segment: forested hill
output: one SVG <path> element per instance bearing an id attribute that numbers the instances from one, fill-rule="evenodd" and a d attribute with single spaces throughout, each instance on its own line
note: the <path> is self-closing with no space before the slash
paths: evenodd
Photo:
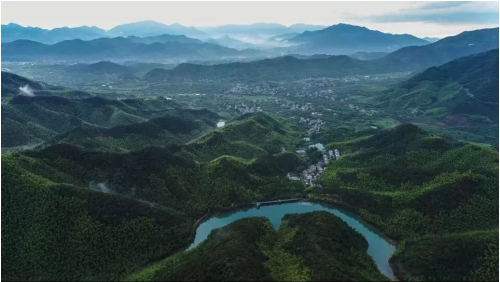
<path id="1" fill-rule="evenodd" d="M 109 127 L 147 121 L 150 118 L 163 116 L 168 110 L 180 107 L 177 103 L 163 98 L 111 100 L 100 97 L 93 97 L 81 99 L 77 99 L 54 96 L 30 96 L 18 95 L 2 102 L 2 148 L 30 145 L 34 145 L 46 141 L 60 133 L 64 132 L 85 124 Z"/>
<path id="2" fill-rule="evenodd" d="M 347 24 L 336 24 L 320 30 L 312 31 L 306 31 L 286 41 L 301 44 L 290 48 L 299 51 L 304 54 L 347 54 L 357 52 L 382 52 L 393 51 L 406 46 L 418 46 L 428 44 L 429 42 L 408 34 L 391 34 L 369 29 L 365 27 Z"/>
<path id="3" fill-rule="evenodd" d="M 57 144 L 43 149 L 2 156 L 2 182 L 3 244 L 2 255 L 11 258 L 3 264 L 2 279 L 118 280 L 153 261 L 171 255 L 189 243 L 193 223 L 208 212 L 224 211 L 235 205 L 248 205 L 255 201 L 304 196 L 307 191 L 310 197 L 332 202 L 327 194 L 338 194 L 343 201 L 338 204 L 356 212 L 400 243 L 394 259 L 400 277 L 421 277 L 440 280 L 449 278 L 455 280 L 461 277 L 494 278 L 490 265 L 498 233 L 498 151 L 433 136 L 412 125 L 403 125 L 391 130 L 327 145 L 341 150 L 342 157 L 329 165 L 319 180 L 325 188 L 304 190 L 302 183 L 286 179 L 286 173 L 302 165 L 303 161 L 295 153 L 283 152 L 274 154 L 252 143 L 262 155 L 240 158 L 229 155 L 234 154 L 223 147 L 215 159 L 198 161 L 188 148 L 193 144 L 206 142 L 211 146 L 219 145 L 203 138 L 184 146 L 154 147 L 128 153 L 91 152 L 68 144 Z M 251 256 L 256 263 L 242 272 L 254 278 L 255 272 L 277 280 L 293 280 L 297 278 L 326 279 L 379 280 L 380 274 L 366 258 L 366 245 L 341 225 L 315 224 L 327 220 L 320 215 L 311 219 L 299 216 L 287 217 L 288 227 L 282 227 L 274 238 L 289 240 L 287 244 L 256 245 L 255 254 L 269 255 L 272 260 Z M 291 127 L 281 128 L 280 120 L 264 115 L 251 115 L 235 122 L 235 128 L 247 124 L 280 137 L 279 130 L 286 132 L 280 142 L 286 141 Z M 188 273 L 201 276 L 207 274 L 202 266 L 215 264 L 216 259 L 210 259 L 192 269 L 189 263 L 157 273 L 159 280 Z M 216 133 L 233 142 L 254 142 L 237 135 L 229 125 Z M 249 253 L 239 253 L 235 236 L 235 244 L 227 245 L 227 251 L 218 245 L 219 252 L 245 256 Z M 187 256 L 203 253 L 213 248 L 214 241 L 210 239 Z M 318 257 L 325 258 L 318 262 L 313 261 L 300 247 L 304 245 Z M 293 255 L 300 263 L 282 266 L 282 254 L 286 259 Z M 338 271 L 323 272 L 325 265 L 338 267 Z M 218 264 L 219 269 L 234 269 L 232 265 Z M 250 229 L 262 230 L 258 223 Z M 249 239 L 244 239 L 244 246 L 250 246 Z M 196 261 L 204 261 L 204 257 L 196 257 Z M 344 238 L 351 240 L 348 248 Z M 281 230 L 296 230 L 290 234 Z M 437 262 L 444 266 L 436 270 Z M 347 252 L 358 256 L 341 255 Z M 331 236 L 331 232 L 339 232 L 337 236 Z M 343 238 L 341 243 L 334 238 Z"/>
<path id="4" fill-rule="evenodd" d="M 89 73 L 101 75 L 106 74 L 111 74 L 127 76 L 131 76 L 134 72 L 133 68 L 108 61 L 101 61 L 96 63 L 90 64 L 78 64 L 70 66 L 69 67 L 70 70 L 85 73 Z"/>
<path id="5" fill-rule="evenodd" d="M 443 64 L 460 57 L 483 52 L 498 48 L 498 28 L 465 32 L 455 36 L 445 38 L 433 43 L 421 46 L 412 46 L 402 48 L 378 59 L 362 61 L 345 55 L 333 56 L 314 56 L 304 59 L 300 59 L 293 56 L 287 56 L 244 63 L 233 63 L 212 65 L 208 66 L 184 63 L 170 70 L 160 69 L 154 69 L 145 74 L 144 79 L 151 81 L 205 80 L 224 81 L 237 81 L 242 82 L 276 80 L 289 80 L 316 77 L 332 77 L 388 73 L 421 70 L 429 67 Z"/>
<path id="6" fill-rule="evenodd" d="M 294 148 L 300 141 L 300 136 L 298 130 L 294 127 L 287 124 L 280 118 L 261 113 L 243 115 L 228 124 L 224 127 L 211 131 L 200 137 L 188 143 L 184 150 L 196 159 L 202 161 L 209 161 L 221 155 L 230 155 L 246 159 L 252 159 L 270 154 L 276 154 L 284 151 L 293 152 Z"/>
<path id="7" fill-rule="evenodd" d="M 164 80 L 168 81 L 173 80 L 196 80 L 207 79 L 227 81 L 248 81 L 271 80 L 285 80 L 306 78 L 313 77 L 334 77 L 352 75 L 368 74 L 390 72 L 392 68 L 388 69 L 384 63 L 369 61 L 362 61 L 343 55 L 341 56 L 329 56 L 320 58 L 300 59 L 291 56 L 287 56 L 244 63 L 233 63 L 208 66 L 189 64 L 181 64 L 171 70 L 157 69 L 152 70 L 145 75 L 145 79 L 152 81 Z"/>
<path id="8" fill-rule="evenodd" d="M 191 252 L 180 255 L 173 260 L 171 264 L 159 269 L 152 278 L 156 281 L 186 281 L 199 280 L 222 281 L 248 280 L 259 281 L 302 281 L 306 280 L 319 281 L 364 281 L 375 280 L 379 281 L 388 280 L 378 270 L 375 264 L 366 252 L 368 244 L 362 236 L 351 228 L 343 221 L 327 212 L 314 212 L 303 214 L 290 214 L 285 216 L 279 230 L 275 230 L 267 219 L 258 217 L 239 220 L 225 227 L 212 231 L 207 240 Z"/>
<path id="9" fill-rule="evenodd" d="M 189 59 L 204 59 L 216 56 L 230 57 L 263 55 L 261 51 L 253 50 L 248 50 L 240 51 L 214 44 L 206 43 L 178 42 L 173 41 L 165 42 L 157 42 L 149 44 L 144 43 L 136 38 L 130 38 L 117 37 L 113 38 L 101 38 L 85 41 L 79 39 L 67 40 L 50 45 L 28 40 L 18 40 L 6 43 L 2 43 L 2 59 L 10 61 L 33 61 L 48 60 L 80 62 L 109 60 L 136 60 L 140 61 L 163 60 L 167 58 L 172 60 Z"/>
<path id="10" fill-rule="evenodd" d="M 266 171 L 265 166 L 268 162 L 279 167 L 285 167 L 290 164 L 290 160 L 270 155 L 263 161 L 245 161 L 229 156 L 223 156 L 207 163 L 200 164 L 184 155 L 178 147 L 151 148 L 126 154 L 115 154 L 100 152 L 89 152 L 70 145 L 58 144 L 41 150 L 2 156 L 2 210 L 3 216 L 2 255 L 10 258 L 3 264 L 2 280 L 22 279 L 27 280 L 43 279 L 48 280 L 116 280 L 154 260 L 169 255 L 187 245 L 191 237 L 193 223 L 209 211 L 221 211 L 231 208 L 233 204 L 248 205 L 255 201 L 299 196 L 303 189 L 302 184 L 287 179 L 282 171 Z"/>
<path id="11" fill-rule="evenodd" d="M 445 122 L 453 124 L 453 120 L 461 117 L 460 121 L 468 123 L 498 123 L 499 63 L 499 50 L 495 49 L 483 53 L 462 57 L 440 66 L 429 68 L 376 98 L 377 101 L 382 102 L 384 106 L 396 111 L 401 109 L 421 115 L 432 116 Z"/>
<path id="12" fill-rule="evenodd" d="M 61 87 L 54 86 L 41 82 L 34 81 L 29 79 L 10 72 L 2 71 L 1 74 L 1 94 L 2 98 L 11 97 L 19 95 L 30 96 L 58 96 L 72 98 L 86 98 L 94 96 L 86 92 L 73 90 Z"/>
<path id="13" fill-rule="evenodd" d="M 153 118 L 144 122 L 139 122 L 115 126 L 110 128 L 102 127 L 85 123 L 75 128 L 56 136 L 43 145 L 45 146 L 58 143 L 65 143 L 78 145 L 86 149 L 93 150 L 99 150 L 111 152 L 125 152 L 142 149 L 153 146 L 159 147 L 174 144 L 182 145 L 208 131 L 215 128 L 217 123 L 221 117 L 217 114 L 205 109 L 198 110 L 186 109 L 176 109 L 166 111 L 164 116 Z"/>
<path id="14" fill-rule="evenodd" d="M 378 227 L 391 238 L 399 241 L 398 249 L 392 260 L 395 272 L 401 279 L 452 280 L 470 279 L 494 281 L 498 280 L 497 264 L 491 261 L 498 261 L 498 151 L 494 149 L 446 139 L 430 134 L 411 124 L 403 124 L 390 130 L 371 135 L 361 136 L 329 144 L 328 147 L 340 149 L 343 154 L 341 158 L 332 163 L 318 181 L 324 186 L 309 196 L 327 201 L 336 201 L 325 194 L 341 196 L 342 202 L 338 204 L 360 214 L 362 218 Z"/>
<path id="15" fill-rule="evenodd" d="M 422 46 L 413 46 L 405 47 L 393 52 L 382 58 L 377 60 L 388 65 L 396 65 L 408 70 L 416 70 L 443 64 L 458 58 L 499 48 L 499 29 L 498 28 L 482 29 L 463 32 L 457 35 L 444 38 L 436 42 Z"/>

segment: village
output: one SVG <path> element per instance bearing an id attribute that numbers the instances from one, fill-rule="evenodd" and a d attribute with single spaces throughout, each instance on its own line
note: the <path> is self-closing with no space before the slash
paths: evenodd
<path id="1" fill-rule="evenodd" d="M 323 120 L 319 119 L 313 119 L 305 118 L 301 117 L 301 118 L 299 121 L 299 123 L 305 123 L 309 125 L 310 127 L 307 132 L 307 133 L 309 137 L 314 133 L 316 133 L 320 131 L 321 127 L 325 125 L 325 123 Z M 306 141 L 310 141 L 308 140 L 304 139 Z"/>
<path id="2" fill-rule="evenodd" d="M 294 176 L 289 173 L 287 175 L 288 178 L 292 180 L 299 180 L 303 182 L 305 186 L 314 186 L 318 177 L 323 173 L 326 168 L 325 166 L 331 162 L 337 160 L 340 156 L 340 151 L 337 149 L 326 150 L 324 148 L 320 150 L 322 154 L 323 160 L 311 165 L 306 169 L 301 172 L 299 176 Z M 306 156 L 306 150 L 302 148 L 296 151 L 296 153 L 302 156 Z M 316 185 L 320 188 L 323 188 L 319 185 Z"/>
<path id="3" fill-rule="evenodd" d="M 261 112 L 263 111 L 261 107 L 255 105 L 251 106 L 246 105 L 244 102 L 240 102 L 242 103 L 237 103 L 233 105 L 235 106 L 230 105 L 226 105 L 225 107 L 228 111 L 229 110 L 233 109 L 239 112 L 239 114 L 244 115 L 242 114 L 253 113 Z"/>
<path id="4" fill-rule="evenodd" d="M 396 78 L 407 75 L 409 73 L 396 73 L 389 75 L 382 75 L 364 76 L 358 75 L 339 77 L 324 77 L 308 78 L 289 81 L 263 81 L 256 83 L 241 83 L 228 84 L 228 88 L 224 92 L 225 94 L 262 95 L 281 96 L 301 98 L 313 98 L 322 97 L 335 101 L 335 95 L 337 87 L 347 84 L 355 84 L 395 79 Z M 210 80 L 207 82 L 216 82 Z"/>

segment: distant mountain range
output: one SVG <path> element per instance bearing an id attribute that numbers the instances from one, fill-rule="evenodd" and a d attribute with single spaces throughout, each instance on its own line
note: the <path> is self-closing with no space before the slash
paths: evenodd
<path id="1" fill-rule="evenodd" d="M 171 42 L 186 43 L 194 43 L 199 44 L 203 43 L 203 42 L 197 39 L 191 38 L 184 35 L 178 35 L 162 34 L 160 35 L 145 37 L 129 36 L 125 38 L 136 43 L 152 44 L 153 43 L 167 43 Z"/>
<path id="2" fill-rule="evenodd" d="M 175 80 L 184 79 L 189 80 L 212 79 L 238 81 L 273 80 L 299 79 L 313 77 L 330 77 L 360 74 L 379 73 L 385 69 L 381 63 L 374 63 L 371 61 L 362 61 L 343 55 L 341 56 L 320 56 L 320 58 L 310 58 L 300 59 L 293 56 L 287 56 L 244 63 L 232 63 L 207 66 L 191 64 L 181 64 L 170 70 L 160 69 L 155 69 L 145 74 L 145 78 L 149 80 Z"/>
<path id="3" fill-rule="evenodd" d="M 386 63 L 393 65 L 400 65 L 409 70 L 414 69 L 421 69 L 432 66 L 440 65 L 460 57 L 472 54 L 479 53 L 498 48 L 499 37 L 499 28 L 490 28 L 463 32 L 457 35 L 444 38 L 436 42 L 423 46 L 415 46 L 405 47 L 391 53 L 380 59 Z"/>
<path id="4" fill-rule="evenodd" d="M 348 54 L 356 52 L 390 52 L 406 46 L 418 46 L 428 44 L 429 42 L 408 34 L 399 35 L 384 33 L 375 30 L 371 30 L 364 27 L 345 24 L 339 24 L 315 31 L 308 31 L 286 40 L 291 43 L 300 44 L 294 49 L 297 53 L 308 54 Z"/>
<path id="5" fill-rule="evenodd" d="M 234 37 L 253 37 L 257 36 L 266 37 L 266 38 L 282 34 L 293 33 L 301 33 L 305 31 L 319 30 L 327 27 L 326 26 L 320 25 L 312 25 L 299 23 L 287 27 L 283 25 L 274 23 L 254 23 L 256 24 L 242 25 L 237 25 L 233 24 L 213 27 L 200 27 L 199 29 L 212 36 L 221 36 L 226 35 Z"/>
<path id="6" fill-rule="evenodd" d="M 295 24 L 289 27 L 278 24 L 274 24 L 260 23 L 248 25 L 226 25 L 214 27 L 197 28 L 184 26 L 180 24 L 173 24 L 169 25 L 153 21 L 141 21 L 137 22 L 119 25 L 107 31 L 97 27 L 89 27 L 85 26 L 72 28 L 66 27 L 56 28 L 51 30 L 34 27 L 26 27 L 13 23 L 2 25 L 2 43 L 11 42 L 17 40 L 31 40 L 46 44 L 52 44 L 66 40 L 78 39 L 85 40 L 91 40 L 103 37 L 126 37 L 130 36 L 141 37 L 149 37 L 162 35 L 166 34 L 171 35 L 182 35 L 189 37 L 200 39 L 205 39 L 225 36 L 238 37 L 255 37 L 261 36 L 265 38 L 281 34 L 294 33 L 298 34 L 308 30 L 319 30 L 327 26 L 300 24 Z"/>
<path id="7" fill-rule="evenodd" d="M 65 27 L 52 29 L 51 30 L 33 27 L 24 27 L 20 25 L 12 23 L 6 25 L 2 25 L 2 43 L 12 42 L 16 40 L 28 40 L 35 41 L 46 44 L 54 44 L 62 41 L 75 39 L 86 40 L 91 40 L 106 37 L 127 37 L 131 36 L 138 37 L 152 37 L 168 35 L 168 36 L 207 37 L 205 33 L 192 27 L 187 27 L 177 24 L 167 25 L 152 21 L 144 21 L 140 22 L 132 23 L 117 26 L 108 31 L 95 27 L 89 27 L 85 26 L 72 28 Z M 180 37 L 176 41 L 182 40 Z M 189 40 L 195 40 L 190 37 Z M 161 38 L 164 40 L 168 38 Z"/>
<path id="8" fill-rule="evenodd" d="M 261 47 L 258 45 L 252 44 L 226 35 L 221 37 L 213 39 L 212 38 L 207 40 L 206 42 L 209 43 L 216 44 L 222 46 L 239 50 L 250 49 L 258 49 Z"/>
<path id="9" fill-rule="evenodd" d="M 423 37 L 422 39 L 432 43 L 440 40 L 442 38 L 434 37 Z"/>
<path id="10" fill-rule="evenodd" d="M 439 65 L 459 57 L 482 52 L 498 47 L 498 28 L 469 31 L 431 43 L 408 34 L 399 35 L 384 33 L 359 26 L 340 24 L 327 27 L 299 24 L 288 27 L 276 24 L 228 25 L 200 30 L 176 24 L 168 25 L 151 21 L 146 21 L 118 26 L 108 31 L 93 27 L 65 28 L 46 30 L 38 28 L 24 27 L 14 24 L 2 25 L 2 60 L 20 61 L 43 60 L 54 61 L 92 61 L 113 60 L 160 61 L 164 63 L 178 63 L 195 60 L 216 62 L 264 58 L 289 54 L 312 55 L 316 54 L 337 55 L 351 54 L 352 57 L 364 60 L 383 60 L 384 64 L 404 66 L 402 70 L 422 69 L 434 65 Z M 315 30 L 301 32 L 305 29 Z M 382 54 L 393 52 L 386 56 Z M 201 38 L 196 39 L 188 36 Z"/>
<path id="11" fill-rule="evenodd" d="M 90 40 L 108 36 L 105 30 L 95 27 L 89 27 L 85 26 L 73 28 L 63 27 L 49 30 L 35 27 L 24 27 L 13 23 L 1 26 L 1 39 L 2 43 L 11 42 L 17 40 L 30 40 L 48 44 L 52 44 L 66 40 L 78 39 L 85 40 Z"/>
<path id="12" fill-rule="evenodd" d="M 127 24 L 119 25 L 109 30 L 107 34 L 111 36 L 123 36 L 121 37 L 132 36 L 144 37 L 155 36 L 164 34 L 175 35 L 183 35 L 196 38 L 208 36 L 203 32 L 196 28 L 192 27 L 188 27 L 178 24 L 167 25 L 165 24 L 153 21 L 142 21 L 140 22 L 131 23 Z"/>
<path id="13" fill-rule="evenodd" d="M 131 60 L 165 62 L 180 62 L 187 59 L 194 59 L 230 57 L 246 57 L 262 55 L 261 51 L 251 50 L 241 51 L 213 44 L 189 40 L 184 37 L 178 37 L 167 35 L 163 35 L 152 38 L 143 38 L 131 37 L 101 38 L 89 41 L 75 40 L 63 41 L 52 45 L 48 45 L 28 40 L 19 40 L 8 43 L 2 43 L 2 60 L 7 61 L 39 61 L 43 60 L 68 61 L 94 61 L 111 60 L 116 61 Z M 148 42 L 151 44 L 143 43 L 138 42 Z"/>
<path id="14" fill-rule="evenodd" d="M 289 33 L 277 35 L 269 38 L 269 39 L 273 40 L 277 40 L 281 41 L 290 39 L 299 35 L 301 33 L 293 32 L 291 33 Z"/>
<path id="15" fill-rule="evenodd" d="M 456 36 L 445 38 L 437 42 L 423 46 L 407 47 L 386 55 L 374 53 L 370 56 L 384 56 L 378 59 L 372 58 L 361 58 L 359 53 L 357 59 L 346 56 L 314 55 L 310 56 L 299 54 L 295 54 L 287 56 L 244 63 L 235 63 L 207 66 L 192 64 L 181 64 L 171 70 L 159 69 L 152 70 L 145 75 L 145 79 L 154 80 L 185 79 L 189 80 L 210 79 L 218 79 L 238 81 L 265 80 L 278 80 L 297 79 L 313 77 L 336 77 L 343 76 L 420 70 L 432 66 L 440 65 L 462 56 L 484 52 L 498 47 L 498 28 L 494 29 L 485 29 L 462 33 Z"/>

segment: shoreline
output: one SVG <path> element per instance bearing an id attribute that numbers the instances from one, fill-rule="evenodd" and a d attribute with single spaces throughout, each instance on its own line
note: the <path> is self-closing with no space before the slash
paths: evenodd
<path id="1" fill-rule="evenodd" d="M 381 228 L 374 224 L 370 223 L 363 219 L 359 213 L 354 209 L 356 208 L 350 205 L 346 204 L 342 202 L 330 202 L 319 199 L 306 199 L 303 201 L 309 202 L 329 205 L 333 206 L 338 209 L 352 215 L 356 217 L 357 221 L 358 220 L 368 227 L 378 235 L 382 237 L 387 241 L 396 247 L 399 243 L 398 241 L 389 237 L 383 232 Z"/>
<path id="2" fill-rule="evenodd" d="M 239 210 L 241 210 L 247 208 L 251 208 L 255 206 L 252 204 L 248 205 L 244 205 L 232 207 L 230 207 L 226 209 L 221 210 L 209 211 L 195 222 L 192 227 L 192 228 L 189 245 L 182 249 L 186 250 L 194 241 L 196 235 L 196 231 L 199 226 L 204 222 L 212 217 L 218 215 L 216 214 L 220 214 L 232 212 Z"/>
<path id="3" fill-rule="evenodd" d="M 318 199 L 302 198 L 302 202 L 318 203 L 319 204 L 329 205 L 353 217 L 367 227 L 372 231 L 394 246 L 397 249 L 399 242 L 387 236 L 381 229 L 374 225 L 365 221 L 361 216 L 352 206 L 338 202 L 333 203 Z M 257 208 L 255 205 L 251 204 L 247 205 L 232 207 L 228 208 L 221 211 L 211 211 L 206 214 L 195 222 L 193 226 L 192 241 L 189 246 L 183 249 L 186 250 L 193 243 L 196 235 L 196 231 L 199 226 L 205 221 L 219 214 L 229 213 L 241 210 L 249 209 L 253 208 Z M 388 262 L 390 268 L 391 268 L 394 277 L 386 277 L 392 281 L 401 281 L 397 274 L 395 270 L 397 270 L 394 264 L 391 261 L 392 255 Z M 286 202 L 284 203 L 277 203 L 277 205 L 283 204 L 287 204 Z"/>
<path id="4" fill-rule="evenodd" d="M 202 223 L 215 216 L 219 214 L 229 213 L 241 210 L 249 209 L 254 208 L 258 208 L 253 204 L 247 204 L 249 205 L 244 205 L 232 207 L 226 209 L 210 211 L 205 214 L 201 217 L 193 224 L 191 234 L 189 240 L 189 244 L 182 248 L 178 250 L 169 255 L 157 260 L 149 265 L 160 262 L 161 261 L 176 254 L 187 251 L 189 247 L 193 244 L 196 236 L 196 232 L 198 228 Z M 301 202 L 306 202 L 322 204 L 329 205 L 334 207 L 340 210 L 345 213 L 354 215 L 356 219 L 366 226 L 372 231 L 379 235 L 385 240 L 397 248 L 398 242 L 395 240 L 388 237 L 378 228 L 362 219 L 358 213 L 354 211 L 352 206 L 346 206 L 343 204 L 338 202 L 336 203 L 332 203 L 316 199 L 303 198 Z M 398 270 L 392 262 L 391 263 L 392 255 L 388 262 L 388 263 L 393 273 L 394 277 L 386 277 L 392 281 L 401 281 L 397 275 L 396 270 Z"/>

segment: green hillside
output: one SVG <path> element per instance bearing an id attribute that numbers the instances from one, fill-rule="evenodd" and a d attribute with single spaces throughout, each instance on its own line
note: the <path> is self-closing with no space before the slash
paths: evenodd
<path id="1" fill-rule="evenodd" d="M 53 44 L 44 44 L 29 40 L 18 40 L 11 42 L 2 43 L 2 56 L 5 61 L 18 61 L 22 62 L 33 61 L 39 62 L 50 60 L 61 62 L 72 62 L 105 61 L 103 60 L 120 61 L 126 60 L 139 61 L 161 61 L 167 58 L 178 60 L 204 59 L 218 57 L 231 57 L 236 58 L 240 56 L 262 56 L 263 52 L 256 50 L 239 50 L 223 47 L 215 44 L 171 41 L 165 42 L 148 43 L 137 42 L 135 38 L 113 37 L 111 38 L 103 37 L 86 41 L 77 39 L 71 40 L 66 40 Z M 143 39 L 139 41 L 145 41 L 148 39 Z"/>
<path id="2" fill-rule="evenodd" d="M 28 96 L 58 96 L 77 99 L 87 98 L 93 96 L 92 94 L 81 91 L 73 90 L 62 87 L 53 86 L 45 83 L 41 82 L 34 81 L 10 72 L 1 71 L 1 94 L 2 98 L 13 97 L 21 94 Z M 21 92 L 21 88 L 27 89 Z"/>
<path id="3" fill-rule="evenodd" d="M 387 55 L 375 61 L 379 61 L 389 65 L 399 66 L 401 70 L 415 70 L 422 69 L 443 64 L 461 57 L 488 51 L 494 49 L 498 49 L 499 30 L 497 26 L 496 28 L 488 28 L 469 31 L 465 31 L 454 36 L 450 36 L 429 44 L 422 46 L 412 46 L 404 47 Z"/>
<path id="4" fill-rule="evenodd" d="M 490 51 L 460 58 L 440 66 L 429 68 L 406 81 L 384 91 L 372 97 L 370 103 L 378 104 L 379 109 L 390 112 L 399 120 L 403 122 L 413 122 L 427 130 L 440 135 L 448 135 L 456 139 L 478 142 L 498 146 L 498 94 L 499 90 L 498 71 L 499 61 L 498 48 Z"/>
<path id="5" fill-rule="evenodd" d="M 110 74 L 133 77 L 134 70 L 128 66 L 122 65 L 108 61 L 101 61 L 96 63 L 90 64 L 77 64 L 69 67 L 69 70 L 85 73 L 90 73 L 99 75 Z"/>
<path id="6" fill-rule="evenodd" d="M 300 136 L 298 130 L 284 123 L 282 119 L 261 113 L 255 114 L 248 114 L 241 116 L 224 127 L 211 131 L 197 139 L 194 140 L 186 146 L 185 151 L 196 158 L 202 161 L 208 161 L 222 155 L 230 155 L 247 159 L 251 159 L 269 154 L 276 154 L 284 151 L 293 152 L 294 147 L 300 140 Z"/>
<path id="7" fill-rule="evenodd" d="M 119 195 L 94 191 L 68 183 L 74 181 L 73 177 L 43 161 L 23 156 L 2 156 L 2 213 L 4 217 L 2 221 L 2 256 L 10 258 L 2 262 L 2 280 L 113 280 L 119 279 L 120 275 L 155 258 L 159 258 L 171 253 L 187 243 L 194 221 L 182 213 Z"/>
<path id="8" fill-rule="evenodd" d="M 2 211 L 9 219 L 2 222 L 3 256 L 13 258 L 3 263 L 2 279 L 18 279 L 115 280 L 155 260 L 169 255 L 187 245 L 191 237 L 193 223 L 208 212 L 223 211 L 237 205 L 250 205 L 254 201 L 300 196 L 304 188 L 300 183 L 285 179 L 286 170 L 300 161 L 294 154 L 284 153 L 250 161 L 224 155 L 206 163 L 199 163 L 185 154 L 180 146 L 153 148 L 122 154 L 85 150 L 72 145 L 58 144 L 40 150 L 2 156 L 2 182 L 6 185 L 2 192 Z M 278 169 L 268 170 L 269 164 L 279 166 Z M 35 203 L 36 209 L 30 208 Z"/>
<path id="9" fill-rule="evenodd" d="M 288 27 L 277 23 L 233 24 L 201 28 L 145 20 L 120 25 L 106 31 L 94 26 L 61 27 L 50 30 L 11 23 L 2 25 L 1 147 L 2 281 L 500 281 L 499 270 L 499 168 L 499 27 L 465 31 L 439 39 L 420 39 L 410 33 L 391 34 L 354 25 L 361 17 L 353 9 L 352 24 L 340 23 L 330 26 L 295 23 Z M 411 3 L 389 15 L 371 15 L 372 22 L 432 21 L 439 12 L 446 12 L 440 23 L 462 28 L 478 19 L 478 11 L 491 16 L 496 4 L 452 3 Z M 452 14 L 461 16 L 462 23 L 450 22 Z M 49 18 L 50 14 L 39 9 L 39 14 Z"/>
<path id="10" fill-rule="evenodd" d="M 490 51 L 461 58 L 437 67 L 432 67 L 406 81 L 397 87 L 378 97 L 377 100 L 383 102 L 392 109 L 403 109 L 407 112 L 412 112 L 422 115 L 432 116 L 439 119 L 443 119 L 447 122 L 453 123 L 453 116 L 465 116 L 470 123 L 498 122 L 498 82 L 499 57 L 498 48 Z"/>
<path id="11" fill-rule="evenodd" d="M 37 150 L 3 156 L 2 182 L 9 184 L 2 191 L 2 211 L 8 219 L 2 222 L 4 246 L 2 255 L 14 258 L 4 263 L 3 279 L 55 279 L 78 280 L 121 279 L 155 261 L 173 254 L 190 244 L 193 223 L 209 212 L 225 211 L 234 206 L 246 206 L 255 201 L 301 197 L 304 192 L 303 184 L 286 179 L 286 173 L 304 165 L 304 161 L 292 152 L 281 152 L 281 148 L 291 146 L 296 130 L 273 117 L 262 114 L 246 115 L 183 146 L 152 147 L 120 154 L 100 151 L 91 151 L 68 144 L 58 144 Z M 411 124 L 405 124 L 388 131 L 366 131 L 348 139 L 333 142 L 327 146 L 340 149 L 341 158 L 331 163 L 319 179 L 324 188 L 307 189 L 310 198 L 336 204 L 360 214 L 362 218 L 378 227 L 391 238 L 399 241 L 398 249 L 392 260 L 395 273 L 402 279 L 456 280 L 461 277 L 491 280 L 499 277 L 492 261 L 498 241 L 498 151 L 432 135 Z M 324 225 L 326 215 L 316 215 L 312 218 L 296 215 L 284 218 L 286 222 L 278 232 L 267 232 L 265 227 L 251 226 L 251 237 L 230 236 L 225 239 L 235 240 L 222 245 L 214 236 L 191 252 L 175 255 L 141 274 L 158 280 L 183 278 L 210 277 L 221 279 L 241 277 L 281 280 L 379 280 L 383 278 L 366 255 L 366 243 L 339 225 Z M 213 115 L 210 111 L 174 110 L 176 118 L 196 115 L 200 118 Z M 255 246 L 250 253 L 241 253 L 238 246 Z M 266 242 L 258 244 L 249 239 L 265 236 Z M 250 257 L 244 269 L 238 258 Z M 437 270 L 434 266 L 446 258 L 446 265 Z M 217 260 L 218 256 L 234 256 L 233 260 Z M 261 134 L 255 137 L 247 133 Z"/>
<path id="12" fill-rule="evenodd" d="M 461 274 L 474 275 L 479 271 L 484 279 L 498 279 L 498 272 L 482 260 L 493 240 L 498 238 L 498 151 L 491 148 L 453 141 L 432 135 L 411 124 L 403 124 L 390 130 L 371 135 L 329 144 L 328 146 L 340 149 L 342 157 L 328 166 L 318 181 L 326 188 L 317 191 L 309 196 L 329 201 L 335 201 L 323 194 L 337 194 L 341 199 L 340 205 L 358 213 L 366 220 L 383 230 L 389 237 L 400 241 L 397 252 L 393 258 L 398 276 L 407 279 L 411 277 L 416 278 L 443 280 L 456 280 Z M 467 245 L 471 239 L 475 245 L 463 252 L 456 247 Z M 446 256 L 446 266 L 436 271 L 434 266 L 443 264 Z M 475 237 L 476 232 L 487 234 L 482 237 Z M 449 254 L 441 256 L 436 253 Z"/>
<path id="13" fill-rule="evenodd" d="M 268 219 L 257 217 L 239 220 L 225 227 L 212 231 L 207 240 L 202 243 L 195 249 L 180 255 L 154 273 L 152 277 L 141 277 L 150 278 L 156 281 L 190 281 L 194 280 L 227 281 L 301 281 L 308 280 L 317 281 L 321 280 L 328 281 L 382 281 L 386 279 L 378 270 L 372 260 L 366 252 L 368 245 L 365 239 L 340 219 L 326 212 L 314 212 L 303 214 L 291 214 L 284 217 L 279 230 L 274 230 Z"/>
<path id="14" fill-rule="evenodd" d="M 142 149 L 147 147 L 156 146 L 160 147 L 172 144 L 183 144 L 216 127 L 216 123 L 220 118 L 220 116 L 205 109 L 201 110 L 179 109 L 167 111 L 165 116 L 151 119 L 145 122 L 140 122 L 108 128 L 85 124 L 58 135 L 49 141 L 45 145 L 60 143 L 65 143 L 78 145 L 86 149 L 107 151 L 112 152 L 125 152 Z"/>
<path id="15" fill-rule="evenodd" d="M 186 63 L 180 64 L 171 70 L 159 69 L 154 69 L 145 74 L 144 78 L 149 81 L 153 82 L 158 81 L 177 81 L 182 80 L 191 81 L 204 80 L 208 79 L 212 80 L 216 79 L 225 82 L 229 81 L 250 82 L 274 80 L 290 80 L 314 77 L 338 77 L 350 75 L 373 74 L 398 71 L 398 68 L 389 66 L 383 62 L 367 61 L 362 61 L 343 55 L 332 56 L 304 59 L 299 59 L 292 56 L 287 56 L 242 63 L 232 63 L 212 65 L 201 65 Z"/>
<path id="16" fill-rule="evenodd" d="M 31 145 L 43 142 L 58 134 L 85 124 L 109 127 L 147 121 L 148 118 L 163 116 L 166 110 L 178 107 L 177 103 L 162 98 L 145 100 L 141 99 L 110 100 L 99 97 L 94 97 L 82 99 L 72 99 L 54 96 L 37 96 L 31 97 L 18 95 L 2 103 L 2 148 Z"/>

